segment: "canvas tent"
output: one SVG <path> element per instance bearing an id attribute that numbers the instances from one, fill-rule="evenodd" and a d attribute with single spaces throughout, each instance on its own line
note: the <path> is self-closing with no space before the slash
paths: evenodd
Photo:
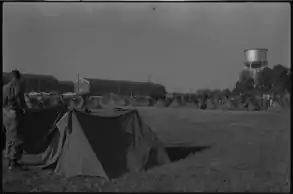
<path id="1" fill-rule="evenodd" d="M 169 106 L 170 108 L 174 108 L 181 107 L 181 105 L 178 99 L 176 97 Z"/>
<path id="2" fill-rule="evenodd" d="M 280 104 L 280 103 L 276 101 L 275 100 L 269 108 L 268 106 L 268 110 L 271 111 L 279 111 L 283 109 L 283 108 Z"/>
<path id="3" fill-rule="evenodd" d="M 126 104 L 123 98 L 118 95 L 114 94 L 111 93 L 111 96 L 117 106 L 125 106 Z"/>
<path id="4" fill-rule="evenodd" d="M 88 97 L 86 101 L 85 108 L 90 109 L 98 109 L 102 108 L 101 103 L 100 105 L 101 99 L 103 97 L 97 96 L 92 96 Z"/>
<path id="5" fill-rule="evenodd" d="M 160 108 L 165 107 L 165 102 L 163 100 L 160 99 L 155 103 L 154 107 Z"/>
<path id="6" fill-rule="evenodd" d="M 257 109 L 253 103 L 254 102 L 248 101 L 247 106 L 247 110 L 252 111 L 258 110 Z"/>
<path id="7" fill-rule="evenodd" d="M 206 109 L 207 109 L 211 110 L 216 109 L 216 105 L 213 103 L 211 99 L 207 99 L 206 104 Z"/>
<path id="8" fill-rule="evenodd" d="M 244 106 L 245 109 L 249 111 L 253 111 L 257 110 L 257 109 L 254 104 L 252 100 L 253 99 L 248 99 L 248 97 L 245 101 Z"/>
<path id="9" fill-rule="evenodd" d="M 39 167 L 49 167 L 53 168 L 55 173 L 64 175 L 68 177 L 79 175 L 98 176 L 107 179 L 115 178 L 127 172 L 138 172 L 150 166 L 162 164 L 169 162 L 169 158 L 165 151 L 161 142 L 145 123 L 142 120 L 137 110 L 130 110 L 116 111 L 108 109 L 89 114 L 75 110 L 68 111 L 59 121 L 54 129 L 50 134 L 50 143 L 45 151 L 39 155 L 41 159 Z"/>
<path id="10" fill-rule="evenodd" d="M 76 96 L 70 100 L 69 105 L 70 108 L 82 109 L 85 104 L 84 103 L 84 98 L 81 96 Z"/>
<path id="11" fill-rule="evenodd" d="M 290 93 L 286 93 L 282 99 L 284 106 L 284 108 L 290 108 Z"/>
<path id="12" fill-rule="evenodd" d="M 149 100 L 145 97 L 137 97 L 133 99 L 131 103 L 133 107 L 134 106 L 138 106 L 145 107 L 150 105 Z"/>
<path id="13" fill-rule="evenodd" d="M 235 110 L 245 110 L 243 102 L 242 104 L 241 101 L 238 99 L 233 99 L 235 100 L 231 101 L 231 104 L 232 102 L 235 108 Z"/>
<path id="14" fill-rule="evenodd" d="M 220 105 L 220 108 L 223 110 L 231 110 L 235 109 L 233 105 L 229 99 L 226 98 L 222 101 L 224 101 L 222 105 Z"/>
<path id="15" fill-rule="evenodd" d="M 184 105 L 185 108 L 198 108 L 196 104 L 193 102 L 186 102 Z"/>
<path id="16" fill-rule="evenodd" d="M 117 105 L 113 98 L 111 94 L 106 94 L 104 95 L 103 95 L 101 100 L 100 102 L 101 106 L 106 108 L 109 107 L 117 107 Z"/>

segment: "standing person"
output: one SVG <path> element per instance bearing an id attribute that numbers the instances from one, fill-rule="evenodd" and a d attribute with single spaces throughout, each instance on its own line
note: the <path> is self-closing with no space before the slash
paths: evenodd
<path id="1" fill-rule="evenodd" d="M 25 108 L 24 89 L 21 84 L 21 73 L 17 70 L 13 70 L 11 74 L 11 80 L 8 84 L 3 87 L 3 123 L 5 127 L 6 131 L 6 145 L 7 155 L 9 162 L 8 166 L 10 170 L 14 167 L 18 165 L 22 155 L 23 151 L 21 146 L 22 142 L 19 134 L 20 130 L 19 122 L 22 116 L 25 112 Z"/>

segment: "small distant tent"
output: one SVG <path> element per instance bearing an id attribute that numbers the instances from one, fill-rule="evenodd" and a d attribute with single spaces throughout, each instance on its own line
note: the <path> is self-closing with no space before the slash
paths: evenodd
<path id="1" fill-rule="evenodd" d="M 114 100 L 112 96 L 110 94 L 107 94 L 103 95 L 101 100 L 100 103 L 102 107 L 106 108 L 110 108 L 117 107 L 117 105 Z"/>
<path id="2" fill-rule="evenodd" d="M 222 101 L 224 101 L 222 105 L 220 105 L 220 108 L 223 110 L 231 110 L 235 109 L 233 105 L 229 99 L 226 98 Z"/>
<path id="3" fill-rule="evenodd" d="M 101 97 L 99 96 L 90 96 L 86 101 L 86 103 L 85 108 L 90 109 L 98 109 L 102 108 L 101 103 L 100 105 Z"/>
<path id="4" fill-rule="evenodd" d="M 165 107 L 165 102 L 163 100 L 160 99 L 155 103 L 154 107 L 160 108 Z"/>
<path id="5" fill-rule="evenodd" d="M 179 103 L 183 106 L 185 106 L 186 102 L 185 98 L 182 94 L 179 99 Z"/>
<path id="6" fill-rule="evenodd" d="M 181 105 L 178 99 L 176 97 L 169 106 L 170 108 L 174 108 L 181 107 Z"/>
<path id="7" fill-rule="evenodd" d="M 126 104 L 123 98 L 118 95 L 113 94 L 112 97 L 115 102 L 116 105 L 119 106 L 125 106 Z"/>
<path id="8" fill-rule="evenodd" d="M 130 97 L 125 96 L 123 99 L 124 103 L 125 101 L 125 106 L 130 106 L 132 101 L 132 98 Z"/>
<path id="9" fill-rule="evenodd" d="M 269 108 L 268 106 L 268 110 L 271 111 L 279 111 L 283 109 L 283 108 L 280 104 L 280 103 L 276 101 L 275 100 Z"/>
<path id="10" fill-rule="evenodd" d="M 254 102 L 248 101 L 247 106 L 247 110 L 252 111 L 253 111 L 257 110 L 256 106 L 252 103 Z"/>
<path id="11" fill-rule="evenodd" d="M 290 93 L 286 93 L 283 98 L 282 100 L 285 107 L 286 108 L 290 108 Z"/>
<path id="12" fill-rule="evenodd" d="M 133 99 L 132 104 L 134 106 L 138 106 L 145 107 L 150 105 L 150 103 L 146 97 L 137 97 Z"/>
<path id="13" fill-rule="evenodd" d="M 76 97 L 72 98 L 69 104 L 69 107 L 72 108 L 78 109 L 82 109 L 84 105 L 84 98 L 81 96 L 74 96 Z"/>
<path id="14" fill-rule="evenodd" d="M 211 110 L 216 109 L 216 105 L 211 101 L 213 100 L 207 99 L 206 105 L 206 109 L 207 109 Z"/>
<path id="15" fill-rule="evenodd" d="M 164 103 L 165 101 L 165 107 L 168 107 L 172 104 L 173 100 L 174 99 L 169 98 L 165 98 Z"/>
<path id="16" fill-rule="evenodd" d="M 254 104 L 252 100 L 252 99 L 247 98 L 247 100 L 246 98 L 244 105 L 245 103 L 244 108 L 249 111 L 253 111 L 257 110 L 257 108 Z"/>
<path id="17" fill-rule="evenodd" d="M 43 142 L 51 142 L 47 146 L 45 151 L 38 155 L 40 159 L 36 166 L 43 168 L 52 168 L 56 174 L 60 174 L 69 177 L 80 175 L 102 177 L 106 179 L 116 178 L 127 172 L 138 172 L 153 166 L 168 163 L 170 160 L 161 142 L 148 126 L 144 123 L 137 110 L 127 110 L 101 109 L 101 111 L 89 114 L 75 110 L 67 111 L 55 126 L 54 130 L 43 132 L 41 134 L 50 134 L 45 138 L 40 138 L 39 140 L 43 139 Z M 32 136 L 30 140 L 34 142 L 36 136 Z M 26 127 L 31 128 L 29 122 Z M 44 129 L 45 126 L 38 126 Z M 49 125 L 47 129 L 52 127 Z"/>
<path id="18" fill-rule="evenodd" d="M 196 105 L 198 105 L 196 106 L 200 109 L 203 109 L 203 105 L 202 101 L 199 100 Z"/>
<path id="19" fill-rule="evenodd" d="M 184 105 L 184 107 L 189 108 L 198 108 L 197 105 L 193 102 L 186 102 Z"/>
<path id="20" fill-rule="evenodd" d="M 242 104 L 241 101 L 238 99 L 234 99 L 233 102 L 233 104 L 235 108 L 235 110 L 245 110 L 243 102 Z"/>

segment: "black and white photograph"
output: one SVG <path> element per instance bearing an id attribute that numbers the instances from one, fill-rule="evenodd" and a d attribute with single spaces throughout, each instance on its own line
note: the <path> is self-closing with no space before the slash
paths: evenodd
<path id="1" fill-rule="evenodd" d="M 285 2 L 193 2 L 177 1 L 159 2 L 20 2 L 2 2 L 2 58 L 3 120 L 1 137 L 2 147 L 2 179 L 3 192 L 232 192 L 290 192 L 291 174 L 290 124 L 291 58 L 290 4 Z"/>

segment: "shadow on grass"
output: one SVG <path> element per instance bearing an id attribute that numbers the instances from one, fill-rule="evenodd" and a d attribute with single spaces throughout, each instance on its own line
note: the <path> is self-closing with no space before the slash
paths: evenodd
<path id="1" fill-rule="evenodd" d="M 195 154 L 211 148 L 211 146 L 192 146 L 188 147 L 180 146 L 173 146 L 171 147 L 165 147 L 165 149 L 168 155 L 171 162 L 174 162 L 183 159 L 187 157 L 191 154 Z"/>
<path id="2" fill-rule="evenodd" d="M 178 146 L 172 145 L 174 146 L 165 146 L 165 150 L 168 158 L 169 158 L 170 162 L 175 162 L 186 158 L 190 155 L 192 154 L 192 155 L 203 151 L 212 147 L 213 146 L 192 146 L 176 145 Z M 156 149 L 152 150 L 151 150 L 149 158 L 147 163 L 144 169 L 147 170 L 156 166 L 159 166 L 165 164 L 164 162 L 159 164 L 157 159 L 158 155 L 159 155 Z"/>

